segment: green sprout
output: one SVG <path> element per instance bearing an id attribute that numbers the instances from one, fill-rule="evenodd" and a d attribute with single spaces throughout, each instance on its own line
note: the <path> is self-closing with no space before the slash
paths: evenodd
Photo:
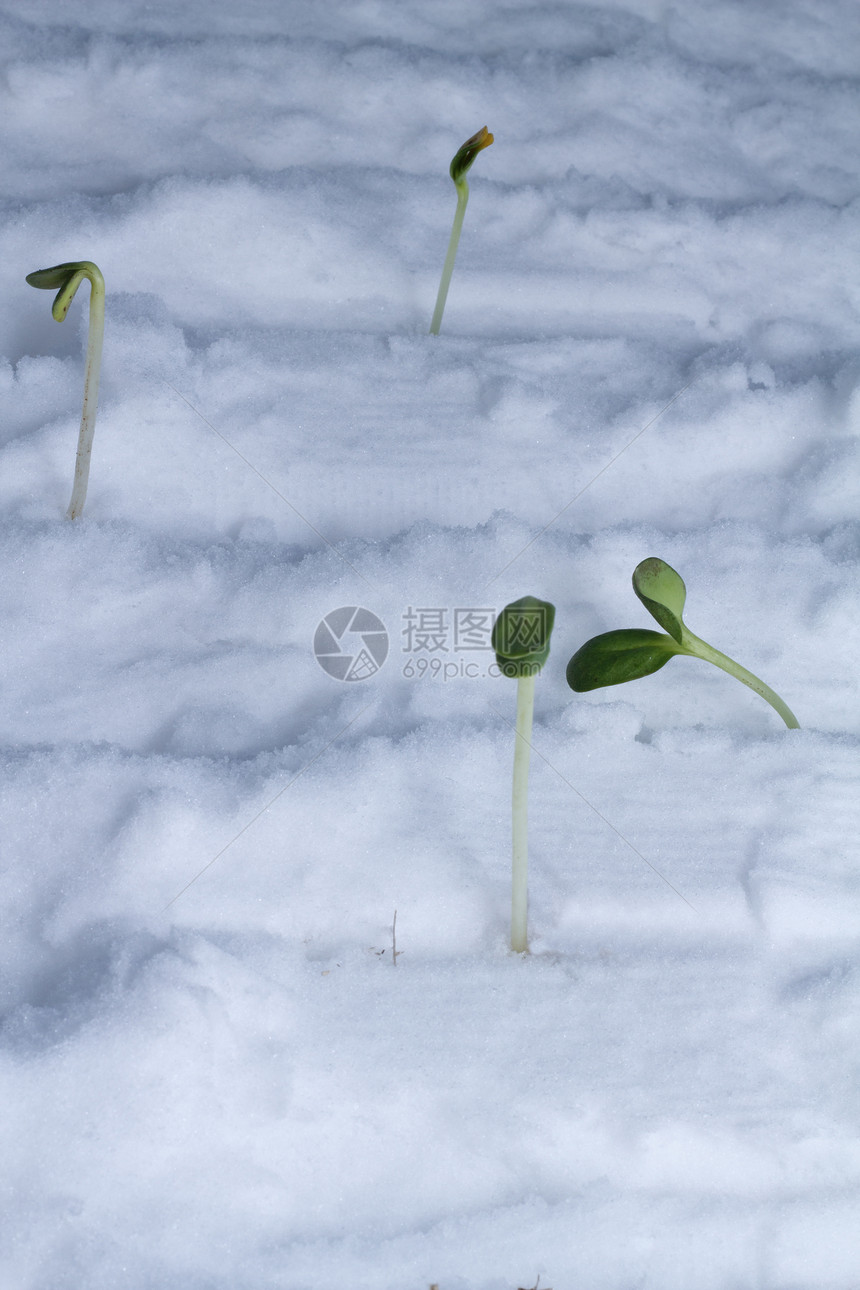
<path id="1" fill-rule="evenodd" d="M 641 562 L 633 573 L 633 587 L 637 596 L 668 635 L 645 629 L 626 629 L 605 633 L 591 639 L 574 654 L 567 666 L 567 682 L 576 693 L 618 684 L 646 676 L 660 669 L 677 653 L 709 661 L 736 678 L 764 698 L 779 713 L 788 728 L 800 728 L 797 719 L 780 697 L 766 684 L 746 669 L 690 632 L 682 618 L 686 595 L 685 585 L 680 575 L 665 562 L 653 557 Z"/>
<path id="2" fill-rule="evenodd" d="M 555 613 L 554 605 L 531 596 L 527 596 L 506 606 L 500 614 L 493 628 L 492 643 L 499 668 L 503 675 L 517 679 L 517 705 L 513 784 L 512 819 L 512 896 L 511 949 L 516 952 L 527 952 L 527 817 L 528 777 L 535 680 L 548 658 Z"/>
<path id="3" fill-rule="evenodd" d="M 59 289 L 52 308 L 52 315 L 56 321 L 63 322 L 80 284 L 86 278 L 91 284 L 89 324 L 82 413 L 72 494 L 67 514 L 68 518 L 74 520 L 81 516 L 86 496 L 97 406 L 98 388 L 103 339 L 105 290 L 102 274 L 92 261 L 66 263 L 28 274 L 26 280 L 31 286 L 42 289 Z"/>
<path id="4" fill-rule="evenodd" d="M 457 205 L 429 334 L 439 335 L 441 324 L 469 195 L 469 189 L 466 176 L 479 151 L 491 145 L 495 138 L 485 126 L 463 144 L 454 157 L 450 166 L 450 174 L 457 190 Z"/>

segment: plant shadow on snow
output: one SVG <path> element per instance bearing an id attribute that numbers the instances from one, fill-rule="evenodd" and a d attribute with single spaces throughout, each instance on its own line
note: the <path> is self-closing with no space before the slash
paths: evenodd
<path id="1" fill-rule="evenodd" d="M 813 1002 L 817 1000 L 834 999 L 840 992 L 850 989 L 856 991 L 857 979 L 857 965 L 850 959 L 842 959 L 838 958 L 804 970 L 784 982 L 780 991 L 781 997 L 787 1001 Z"/>
<path id="2" fill-rule="evenodd" d="M 141 751 L 185 758 L 203 758 L 241 763 L 303 744 L 323 724 L 338 720 L 344 704 L 332 697 L 327 700 L 324 694 L 316 694 L 292 705 L 288 713 L 283 712 L 267 721 L 252 716 L 242 705 L 206 704 L 198 701 L 177 706 L 171 715 L 149 736 Z"/>
<path id="3" fill-rule="evenodd" d="M 164 953 L 174 954 L 178 951 L 169 941 L 124 923 L 100 921 L 80 928 L 66 940 L 48 950 L 43 949 L 20 999 L 8 1009 L 0 1022 L 0 1032 L 11 1049 L 20 1052 L 35 1052 L 61 1044 L 104 1015 L 111 1003 L 119 1000 L 132 989 L 135 980 L 153 958 Z"/>

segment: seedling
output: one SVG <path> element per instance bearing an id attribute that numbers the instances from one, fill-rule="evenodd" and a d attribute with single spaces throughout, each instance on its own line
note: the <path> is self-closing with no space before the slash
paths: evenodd
<path id="1" fill-rule="evenodd" d="M 33 287 L 44 289 L 59 289 L 52 308 L 52 315 L 58 323 L 64 320 L 78 288 L 84 279 L 88 279 L 91 285 L 89 321 L 82 415 L 78 444 L 72 495 L 66 517 L 73 520 L 81 516 L 86 496 L 96 415 L 99 378 L 103 339 L 105 290 L 102 274 L 92 261 L 66 263 L 28 274 L 26 280 Z"/>
<path id="2" fill-rule="evenodd" d="M 644 677 L 660 669 L 676 654 L 689 655 L 712 663 L 738 679 L 765 699 L 779 714 L 789 728 L 800 728 L 797 719 L 780 697 L 766 684 L 746 669 L 690 632 L 682 618 L 686 595 L 685 585 L 680 575 L 665 562 L 657 558 L 648 558 L 639 564 L 633 573 L 633 587 L 637 596 L 668 635 L 645 629 L 626 629 L 605 633 L 591 639 L 578 650 L 567 665 L 567 682 L 574 691 L 583 692 Z"/>
<path id="3" fill-rule="evenodd" d="M 506 606 L 497 619 L 492 632 L 492 643 L 500 671 L 506 676 L 517 679 L 517 704 L 512 805 L 512 899 L 511 948 L 516 952 L 527 952 L 527 819 L 528 777 L 535 680 L 547 660 L 556 607 L 529 595 Z"/>
<path id="4" fill-rule="evenodd" d="M 439 334 L 441 324 L 469 195 L 469 189 L 466 176 L 478 153 L 493 143 L 494 137 L 485 126 L 463 144 L 450 163 L 450 174 L 457 190 L 457 204 L 449 243 L 430 329 L 430 334 Z"/>

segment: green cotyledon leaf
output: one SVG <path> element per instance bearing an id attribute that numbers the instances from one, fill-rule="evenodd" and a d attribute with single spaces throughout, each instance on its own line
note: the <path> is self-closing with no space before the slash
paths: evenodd
<path id="1" fill-rule="evenodd" d="M 498 665 L 503 675 L 513 678 L 536 675 L 547 661 L 555 615 L 555 606 L 532 596 L 526 596 L 506 606 L 499 615 L 493 628 L 492 641 Z"/>
<path id="2" fill-rule="evenodd" d="M 58 289 L 64 285 L 69 277 L 79 270 L 80 262 L 69 262 L 45 269 L 32 272 L 26 276 L 27 283 L 35 288 L 44 289 Z"/>
<path id="3" fill-rule="evenodd" d="M 89 261 L 65 263 L 45 269 L 32 272 L 26 276 L 27 283 L 36 288 L 49 290 L 59 288 L 52 307 L 52 315 L 56 321 L 61 322 L 65 319 L 72 301 L 82 281 L 86 278 L 95 286 L 104 287 L 102 276 L 97 266 Z"/>
<path id="4" fill-rule="evenodd" d="M 619 684 L 652 674 L 664 666 L 673 655 L 684 652 L 669 636 L 647 629 L 621 629 L 598 635 L 587 642 L 570 658 L 566 673 L 568 685 L 576 692 L 585 692 L 593 689 Z"/>
<path id="5" fill-rule="evenodd" d="M 633 573 L 633 587 L 636 595 L 656 620 L 678 643 L 682 643 L 684 634 L 683 613 L 686 597 L 686 587 L 680 575 L 663 560 L 651 556 L 639 563 Z"/>

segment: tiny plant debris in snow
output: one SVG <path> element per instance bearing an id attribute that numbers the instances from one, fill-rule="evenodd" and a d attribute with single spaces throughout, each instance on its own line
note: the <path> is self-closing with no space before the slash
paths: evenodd
<path id="1" fill-rule="evenodd" d="M 30 273 L 25 280 L 32 286 L 41 289 L 59 289 L 52 308 L 53 318 L 59 322 L 63 321 L 80 284 L 86 278 L 91 284 L 89 323 L 82 414 L 72 495 L 66 517 L 73 520 L 81 516 L 86 496 L 96 415 L 100 367 L 103 341 L 105 289 L 102 274 L 92 261 L 66 263 Z"/>
<path id="2" fill-rule="evenodd" d="M 492 632 L 492 643 L 502 675 L 518 679 L 512 810 L 512 902 L 511 947 L 515 952 L 527 952 L 527 810 L 528 776 L 535 680 L 548 658 L 555 613 L 554 605 L 528 595 L 506 606 L 499 615 Z"/>
<path id="3" fill-rule="evenodd" d="M 495 138 L 485 126 L 463 144 L 454 157 L 450 166 L 450 174 L 457 190 L 457 204 L 449 243 L 430 329 L 431 335 L 439 333 L 469 195 L 469 189 L 466 176 L 479 151 L 491 145 Z"/>
<path id="4" fill-rule="evenodd" d="M 690 632 L 682 618 L 686 595 L 685 585 L 679 574 L 661 559 L 651 557 L 641 562 L 635 569 L 632 580 L 635 593 L 668 635 L 645 629 L 626 629 L 605 633 L 591 639 L 574 654 L 567 665 L 567 682 L 574 691 L 583 692 L 640 678 L 657 671 L 674 655 L 681 654 L 709 661 L 753 689 L 777 711 L 789 728 L 800 728 L 796 717 L 776 693 L 752 673 Z"/>

